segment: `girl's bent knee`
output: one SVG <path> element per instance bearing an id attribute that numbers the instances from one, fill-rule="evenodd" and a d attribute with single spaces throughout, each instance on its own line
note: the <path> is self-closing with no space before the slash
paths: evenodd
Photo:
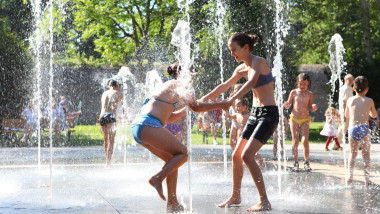
<path id="1" fill-rule="evenodd" d="M 250 162 L 250 161 L 254 160 L 255 154 L 250 153 L 246 152 L 243 152 L 241 156 L 241 158 L 246 164 L 246 162 Z"/>
<path id="2" fill-rule="evenodd" d="M 235 150 L 232 154 L 232 159 L 235 161 L 241 161 L 242 160 L 241 153 L 237 153 Z"/>

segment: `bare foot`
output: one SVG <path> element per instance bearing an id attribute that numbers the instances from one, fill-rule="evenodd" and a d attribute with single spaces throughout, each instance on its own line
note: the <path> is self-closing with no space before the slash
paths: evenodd
<path id="1" fill-rule="evenodd" d="M 370 180 L 366 180 L 365 183 L 366 186 L 372 186 L 376 184 L 374 183 Z"/>
<path id="2" fill-rule="evenodd" d="M 256 205 L 255 205 L 247 209 L 248 212 L 253 212 L 266 211 L 271 210 L 271 205 L 269 201 L 267 200 L 263 201 L 258 202 Z"/>
<path id="3" fill-rule="evenodd" d="M 181 204 L 177 203 L 175 204 L 167 204 L 166 209 L 167 212 L 171 213 L 175 213 L 182 212 L 184 211 L 184 207 Z"/>
<path id="4" fill-rule="evenodd" d="M 150 177 L 149 183 L 155 188 L 159 195 L 161 199 L 164 199 L 162 200 L 166 201 L 166 199 L 163 193 L 162 185 L 162 181 L 161 181 L 154 176 L 151 179 Z"/>
<path id="5" fill-rule="evenodd" d="M 220 208 L 227 207 L 228 207 L 232 205 L 237 205 L 241 203 L 241 199 L 240 197 L 236 197 L 236 198 L 231 196 L 228 200 L 221 204 L 218 204 L 217 207 L 222 207 Z"/>
<path id="6" fill-rule="evenodd" d="M 346 184 L 352 184 L 353 182 L 353 178 L 349 178 L 346 182 L 348 183 Z"/>

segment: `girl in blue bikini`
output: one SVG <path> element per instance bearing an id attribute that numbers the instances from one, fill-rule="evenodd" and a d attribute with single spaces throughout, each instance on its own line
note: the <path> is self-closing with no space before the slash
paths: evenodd
<path id="1" fill-rule="evenodd" d="M 131 126 L 132 134 L 135 140 L 165 162 L 161 170 L 149 179 L 149 183 L 156 189 L 160 197 L 164 200 L 166 199 L 163 193 L 162 182 L 166 177 L 168 199 L 167 200 L 166 210 L 169 212 L 178 212 L 183 211 L 183 207 L 179 203 L 176 196 L 176 189 L 178 172 L 178 168 L 186 162 L 188 157 L 187 149 L 168 129 L 164 128 L 165 124 L 178 120 L 186 114 L 185 107 L 179 110 L 176 109 L 177 103 L 180 102 L 188 106 L 195 111 L 207 111 L 216 107 L 216 105 L 205 103 L 198 103 L 194 97 L 192 92 L 188 93 L 192 80 L 188 81 L 187 85 L 182 80 L 172 79 L 163 84 L 162 88 L 152 97 L 145 100 L 140 113 L 134 120 Z M 180 75 L 181 68 L 176 63 L 168 67 L 168 70 L 174 70 Z M 188 95 L 183 96 L 184 93 Z"/>

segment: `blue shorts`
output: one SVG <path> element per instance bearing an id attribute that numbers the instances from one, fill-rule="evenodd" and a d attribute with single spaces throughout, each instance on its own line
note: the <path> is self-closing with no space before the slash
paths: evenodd
<path id="1" fill-rule="evenodd" d="M 365 125 L 358 125 L 350 127 L 349 126 L 348 132 L 349 134 L 354 140 L 359 141 L 363 139 L 366 135 L 370 133 L 370 131 L 369 126 Z"/>
<path id="2" fill-rule="evenodd" d="M 155 128 L 159 128 L 163 127 L 163 126 L 160 120 L 156 117 L 148 114 L 143 114 L 145 115 L 138 115 L 134 120 L 131 127 L 132 135 L 135 141 L 140 144 L 144 144 L 143 143 L 141 139 L 141 133 L 144 127 L 147 126 Z"/>

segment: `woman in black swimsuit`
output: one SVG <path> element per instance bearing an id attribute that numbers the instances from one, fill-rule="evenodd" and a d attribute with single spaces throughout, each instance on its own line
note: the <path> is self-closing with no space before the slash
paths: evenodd
<path id="1" fill-rule="evenodd" d="M 241 203 L 241 183 L 243 175 L 243 162 L 245 163 L 251 174 L 255 183 L 261 200 L 246 211 L 262 211 L 271 209 L 271 205 L 267 197 L 266 191 L 262 174 L 260 169 L 254 158 L 259 149 L 264 145 L 276 129 L 279 119 L 278 108 L 275 103 L 273 77 L 270 69 L 265 59 L 251 54 L 259 38 L 255 35 L 250 35 L 243 33 L 235 33 L 229 38 L 228 45 L 232 56 L 239 62 L 245 62 L 236 68 L 232 76 L 225 82 L 221 84 L 208 94 L 203 97 L 200 101 L 205 101 L 225 92 L 232 86 L 242 78 L 245 78 L 247 81 L 240 90 L 231 97 L 221 102 L 220 105 L 223 109 L 227 109 L 236 99 L 241 97 L 251 90 L 253 91 L 253 102 L 252 113 L 247 123 L 232 155 L 233 175 L 233 190 L 231 196 L 223 203 L 217 206 L 224 207 Z"/>

